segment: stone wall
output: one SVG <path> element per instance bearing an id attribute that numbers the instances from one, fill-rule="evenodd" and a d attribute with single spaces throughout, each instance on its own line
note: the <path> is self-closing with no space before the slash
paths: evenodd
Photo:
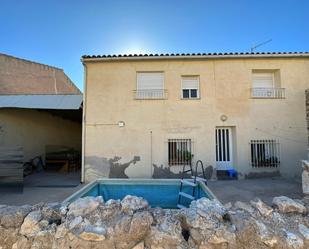
<path id="1" fill-rule="evenodd" d="M 309 206 L 309 200 L 293 200 L 286 197 L 276 197 L 273 201 L 273 207 L 268 206 L 260 200 L 254 200 L 249 203 L 237 202 L 233 205 L 229 204 L 224 206 L 217 201 L 204 198 L 192 202 L 190 208 L 178 210 L 150 208 L 146 200 L 132 196 L 126 196 L 122 201 L 116 200 L 110 200 L 104 203 L 101 197 L 87 197 L 79 199 L 67 206 L 58 203 L 16 207 L 0 206 L 0 249 L 67 249 L 71 248 L 116 249 L 190 249 L 224 249 L 290 248 L 303 249 L 309 247 L 309 219 L 307 215 Z"/>

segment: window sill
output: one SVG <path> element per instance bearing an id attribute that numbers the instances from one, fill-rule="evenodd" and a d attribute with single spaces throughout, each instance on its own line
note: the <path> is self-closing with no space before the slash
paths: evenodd
<path id="1" fill-rule="evenodd" d="M 270 97 L 272 96 L 266 97 L 252 96 L 249 98 L 254 99 L 286 99 L 286 97 Z"/>
<path id="2" fill-rule="evenodd" d="M 167 100 L 167 98 L 141 98 L 135 97 L 134 100 Z"/>
<path id="3" fill-rule="evenodd" d="M 182 98 L 181 96 L 180 100 L 200 100 L 201 98 L 200 97 L 196 98 Z"/>

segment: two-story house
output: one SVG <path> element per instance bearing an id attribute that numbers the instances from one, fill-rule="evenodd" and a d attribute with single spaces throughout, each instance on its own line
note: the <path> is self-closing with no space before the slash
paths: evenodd
<path id="1" fill-rule="evenodd" d="M 211 165 L 214 169 L 222 171 L 235 168 L 240 177 L 281 174 L 289 177 L 300 176 L 301 169 L 300 161 L 307 156 L 306 146 L 307 144 L 304 94 L 309 85 L 309 53 L 215 53 L 209 54 L 116 55 L 112 56 L 82 56 L 85 73 L 83 131 L 83 181 L 89 181 L 99 177 L 142 177 L 146 178 L 157 177 L 177 177 L 182 165 L 193 163 L 200 159 L 206 166 Z"/>

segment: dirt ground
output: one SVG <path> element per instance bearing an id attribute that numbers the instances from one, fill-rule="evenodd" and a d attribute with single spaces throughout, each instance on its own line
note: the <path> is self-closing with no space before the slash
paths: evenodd
<path id="1" fill-rule="evenodd" d="M 80 183 L 80 173 L 63 173 L 43 172 L 35 173 L 24 178 L 24 187 L 22 193 L 10 192 L 0 192 L 0 204 L 11 205 L 36 204 L 42 202 L 60 202 L 82 187 Z"/>
<path id="2" fill-rule="evenodd" d="M 284 195 L 291 198 L 301 199 L 303 196 L 302 192 L 301 179 L 286 179 L 279 177 L 275 178 L 263 178 L 259 179 L 237 180 L 230 180 L 212 181 L 208 182 L 208 186 L 217 197 L 222 203 L 233 202 L 238 200 L 247 202 L 257 197 L 269 204 L 271 204 L 273 197 L 278 196 Z"/>

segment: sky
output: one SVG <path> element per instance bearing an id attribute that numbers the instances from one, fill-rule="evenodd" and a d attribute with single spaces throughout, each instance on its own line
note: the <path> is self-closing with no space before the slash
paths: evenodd
<path id="1" fill-rule="evenodd" d="M 14 56 L 62 68 L 76 85 L 83 91 L 83 67 L 80 59 L 82 55 L 105 54 L 178 53 L 238 52 L 249 52 L 251 47 L 258 44 L 271 39 L 271 42 L 257 48 L 255 52 L 309 51 L 309 0 L 194 0 L 104 0 L 0 0 L 0 52 Z"/>

